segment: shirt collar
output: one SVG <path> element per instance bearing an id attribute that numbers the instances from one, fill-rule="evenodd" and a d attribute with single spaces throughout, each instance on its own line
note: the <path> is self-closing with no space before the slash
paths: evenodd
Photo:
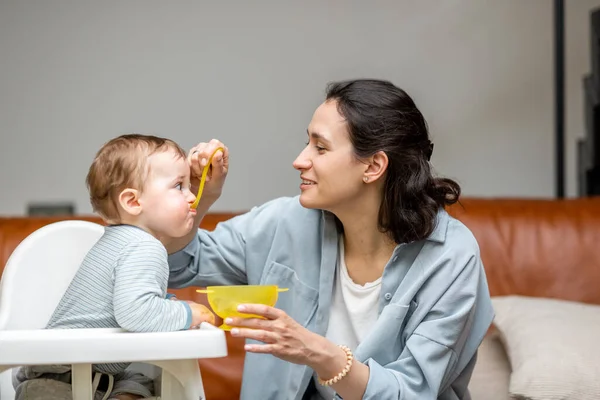
<path id="1" fill-rule="evenodd" d="M 440 208 L 436 216 L 435 226 L 434 229 L 430 235 L 426 240 L 441 243 L 445 243 L 446 235 L 450 217 L 448 213 L 442 208 Z"/>

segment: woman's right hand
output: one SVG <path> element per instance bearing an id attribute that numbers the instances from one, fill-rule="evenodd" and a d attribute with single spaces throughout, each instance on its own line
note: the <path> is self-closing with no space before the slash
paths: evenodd
<path id="1" fill-rule="evenodd" d="M 189 152 L 187 158 L 191 173 L 192 193 L 197 194 L 201 177 L 204 169 L 213 153 L 219 148 L 224 149 L 215 153 L 207 174 L 200 204 L 204 203 L 204 198 L 210 203 L 208 208 L 220 197 L 225 180 L 228 172 L 229 162 L 229 157 L 228 148 L 220 141 L 216 139 L 212 139 L 209 143 L 202 142 L 193 147 Z"/>

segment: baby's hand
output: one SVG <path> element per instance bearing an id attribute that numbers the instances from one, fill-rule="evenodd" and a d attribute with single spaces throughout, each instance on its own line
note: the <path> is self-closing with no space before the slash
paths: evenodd
<path id="1" fill-rule="evenodd" d="M 215 324 L 215 315 L 205 306 L 201 304 L 195 303 L 190 301 L 186 301 L 189 305 L 191 309 L 192 313 L 192 322 L 191 326 L 194 327 L 199 325 L 203 322 L 207 322 L 213 325 Z"/>

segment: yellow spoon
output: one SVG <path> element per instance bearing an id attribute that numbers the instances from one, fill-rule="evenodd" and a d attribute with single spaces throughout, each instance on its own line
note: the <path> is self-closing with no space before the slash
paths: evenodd
<path id="1" fill-rule="evenodd" d="M 219 150 L 223 152 L 225 150 L 221 147 L 218 147 L 213 153 L 210 157 L 206 165 L 203 170 L 200 182 L 198 193 L 194 202 L 190 207 L 193 209 L 196 209 L 198 205 L 201 198 L 205 182 L 206 177 L 211 164 L 212 160 L 214 156 Z"/>

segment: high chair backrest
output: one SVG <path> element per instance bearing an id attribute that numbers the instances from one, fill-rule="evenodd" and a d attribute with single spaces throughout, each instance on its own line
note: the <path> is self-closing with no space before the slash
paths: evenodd
<path id="1" fill-rule="evenodd" d="M 87 253 L 104 233 L 104 226 L 87 221 L 69 220 L 49 224 L 37 230 L 24 239 L 14 250 L 7 262 L 0 283 L 0 330 L 41 329 L 45 327 Z"/>

